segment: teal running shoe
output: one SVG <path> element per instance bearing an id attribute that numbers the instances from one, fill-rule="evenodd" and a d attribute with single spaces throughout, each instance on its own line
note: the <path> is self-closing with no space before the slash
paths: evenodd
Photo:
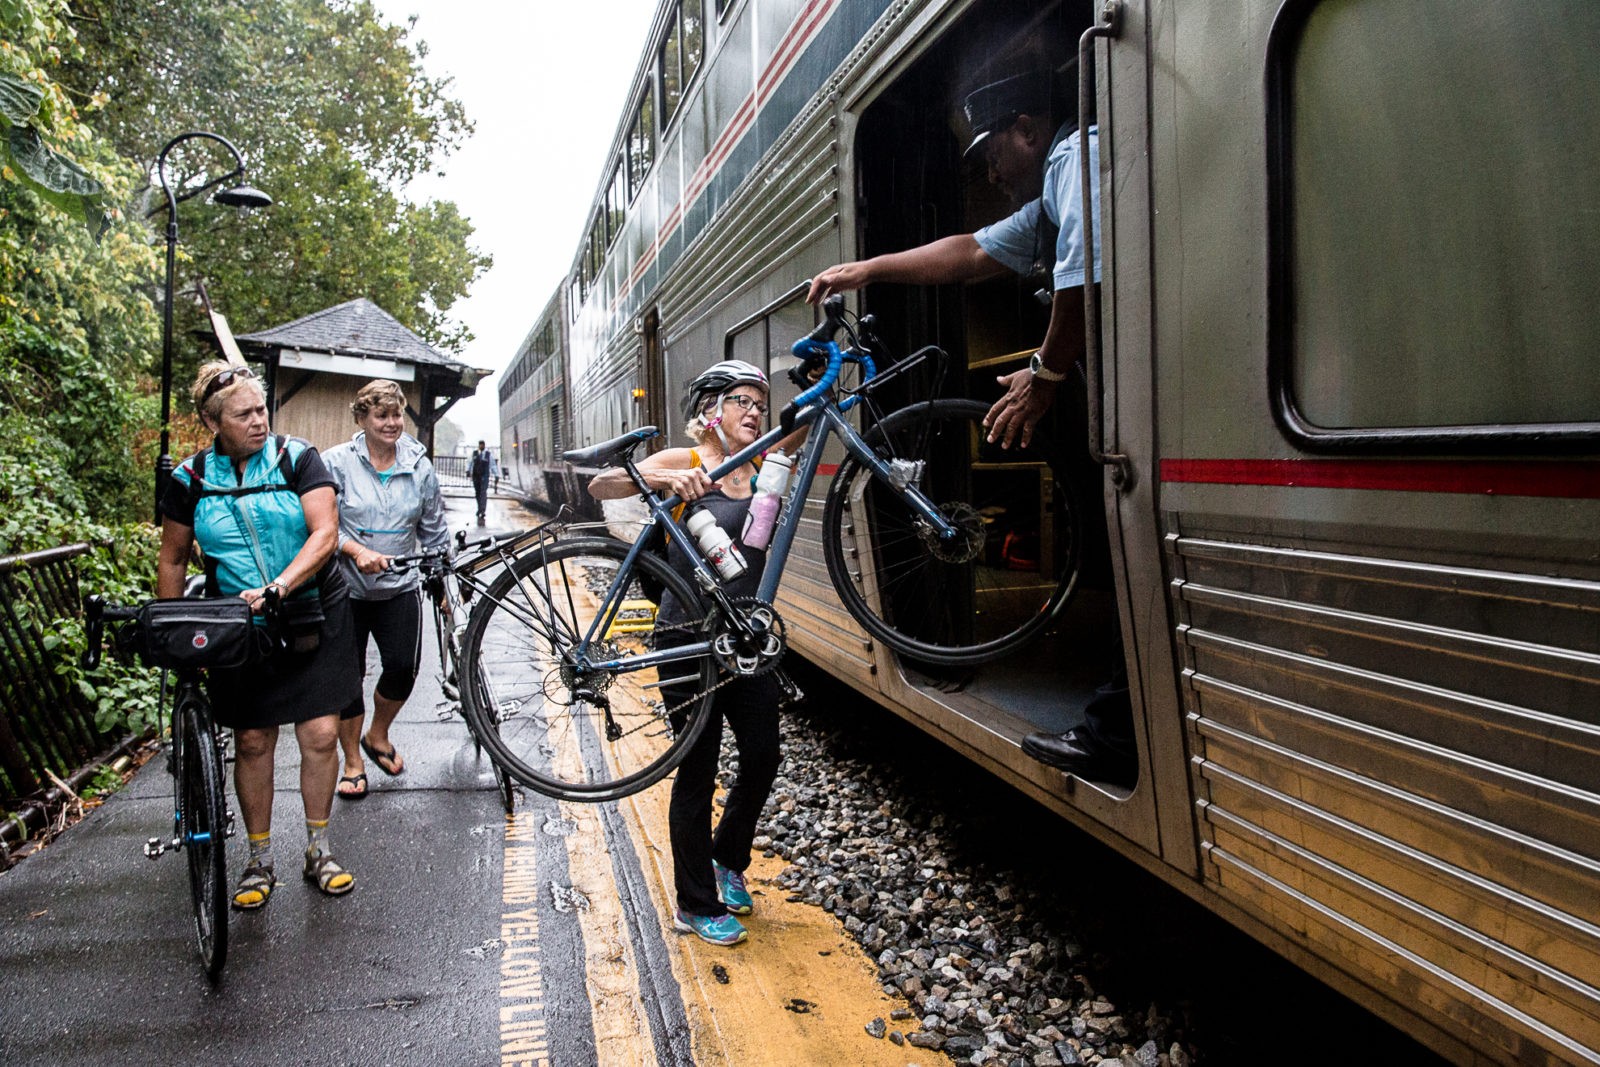
<path id="1" fill-rule="evenodd" d="M 741 923 L 732 915 L 710 916 L 689 915 L 677 910 L 674 919 L 674 929 L 682 933 L 693 933 L 705 942 L 720 946 L 733 946 L 747 939 L 748 933 Z"/>
<path id="2" fill-rule="evenodd" d="M 742 873 L 726 868 L 714 860 L 713 867 L 719 898 L 729 911 L 737 915 L 747 915 L 753 912 L 753 899 L 748 891 Z"/>

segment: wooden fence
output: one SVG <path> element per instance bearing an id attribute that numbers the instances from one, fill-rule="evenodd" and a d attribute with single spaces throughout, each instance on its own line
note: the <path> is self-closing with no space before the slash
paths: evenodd
<path id="1" fill-rule="evenodd" d="M 90 702 L 52 668 L 59 652 L 47 650 L 45 641 L 53 619 L 78 616 L 81 607 L 76 560 L 94 547 L 85 542 L 27 554 L 0 558 L 0 734 L 0 799 L 7 803 L 38 794 L 48 787 L 50 773 L 63 779 L 110 748 L 116 738 L 97 730 Z"/>

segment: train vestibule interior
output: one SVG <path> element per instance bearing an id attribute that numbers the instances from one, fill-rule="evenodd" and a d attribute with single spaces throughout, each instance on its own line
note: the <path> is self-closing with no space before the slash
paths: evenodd
<path id="1" fill-rule="evenodd" d="M 1100 468 L 1087 459 L 1083 380 L 1075 374 L 1059 388 L 1055 408 L 1041 424 L 1035 446 L 1024 454 L 975 443 L 969 471 L 973 493 L 991 501 L 986 565 L 1018 572 L 1011 578 L 1052 584 L 1075 557 L 1079 574 L 1074 593 L 1043 636 L 988 666 L 956 669 L 905 663 L 907 677 L 987 725 L 1018 738 L 1031 730 L 1063 731 L 1081 722 L 1084 706 L 1121 656 L 1106 541 Z M 970 233 L 1009 214 L 1014 206 L 992 185 L 982 160 L 962 158 L 969 136 L 961 105 L 972 89 L 1026 70 L 1051 72 L 1055 121 L 1077 123 L 1077 39 L 1091 22 L 1090 4 L 1070 0 L 1044 6 L 1022 0 L 989 0 L 968 10 L 864 109 L 854 138 L 856 224 L 862 258 L 910 248 L 953 234 Z M 860 306 L 875 314 L 891 353 L 903 354 L 934 343 L 949 353 L 949 371 L 937 384 L 931 372 L 902 386 L 902 403 L 930 390 L 992 402 L 1002 394 L 995 378 L 1025 367 L 1044 337 L 1049 315 L 1047 274 L 1023 278 L 1008 272 L 997 279 L 941 287 L 883 284 L 867 287 Z"/>

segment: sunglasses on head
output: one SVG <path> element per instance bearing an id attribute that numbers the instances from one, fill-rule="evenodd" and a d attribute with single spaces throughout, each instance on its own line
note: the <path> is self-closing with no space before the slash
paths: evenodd
<path id="1" fill-rule="evenodd" d="M 217 375 L 206 387 L 201 398 L 202 404 L 213 395 L 237 381 L 254 380 L 258 377 L 249 367 L 231 367 Z"/>
<path id="2" fill-rule="evenodd" d="M 768 414 L 769 408 L 767 403 L 757 398 L 741 394 L 724 397 L 724 403 L 734 403 L 744 412 L 748 412 L 753 408 L 760 414 L 764 416 Z"/>

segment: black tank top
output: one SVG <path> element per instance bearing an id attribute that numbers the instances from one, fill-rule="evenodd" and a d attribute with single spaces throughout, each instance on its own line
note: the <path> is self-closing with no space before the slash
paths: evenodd
<path id="1" fill-rule="evenodd" d="M 688 517 L 701 509 L 709 512 L 719 527 L 728 534 L 745 559 L 748 569 L 738 577 L 722 584 L 730 597 L 755 596 L 764 567 L 766 553 L 764 549 L 754 549 L 744 545 L 741 537 L 752 498 L 732 499 L 720 490 L 712 490 L 689 506 L 680 519 L 680 525 L 686 526 Z M 697 546 L 680 544 L 681 539 L 675 536 L 670 539 L 667 556 L 669 566 L 697 588 L 693 575 L 693 567 L 686 553 L 692 551 L 699 555 Z M 687 613 L 669 590 L 663 596 L 658 616 L 664 621 L 676 623 L 687 620 Z"/>

